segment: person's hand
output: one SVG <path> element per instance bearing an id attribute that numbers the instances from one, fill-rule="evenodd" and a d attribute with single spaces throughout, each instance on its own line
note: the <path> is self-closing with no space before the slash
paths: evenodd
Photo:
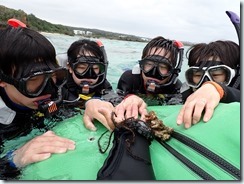
<path id="1" fill-rule="evenodd" d="M 14 164 L 18 167 L 24 167 L 29 164 L 45 160 L 49 158 L 52 154 L 56 153 L 56 154 L 60 153 L 64 153 L 68 151 L 69 150 L 74 150 L 75 148 L 75 142 L 71 140 L 57 136 L 54 132 L 50 131 L 47 131 L 47 132 L 41 135 L 34 138 L 18 149 L 14 151 L 13 156 L 14 154 L 13 160 Z"/>
<path id="2" fill-rule="evenodd" d="M 116 119 L 118 123 L 119 122 L 124 120 L 127 118 L 133 117 L 133 118 L 137 119 L 139 115 L 141 116 L 140 120 L 145 120 L 145 115 L 147 115 L 148 114 L 147 109 L 147 105 L 143 100 L 143 99 L 135 95 L 131 95 L 127 97 L 126 97 L 122 102 L 115 107 L 115 114 L 117 115 Z"/>
<path id="3" fill-rule="evenodd" d="M 195 124 L 199 122 L 204 112 L 203 119 L 204 122 L 208 122 L 211 118 L 214 112 L 215 107 L 219 104 L 220 98 L 220 96 L 216 88 L 211 84 L 205 84 L 198 89 L 192 94 L 189 96 L 181 109 L 177 118 L 177 124 L 180 125 L 183 123 L 185 126 L 185 128 L 190 128 L 192 124 Z"/>
<path id="4" fill-rule="evenodd" d="M 111 119 L 111 115 L 114 110 L 114 109 L 113 105 L 109 102 L 104 101 L 97 99 L 90 99 L 90 100 L 86 102 L 86 106 L 83 118 L 83 121 L 86 128 L 93 131 L 96 131 L 97 129 L 93 123 L 94 119 L 98 120 L 101 123 L 110 131 L 111 131 L 114 129 L 114 125 Z"/>

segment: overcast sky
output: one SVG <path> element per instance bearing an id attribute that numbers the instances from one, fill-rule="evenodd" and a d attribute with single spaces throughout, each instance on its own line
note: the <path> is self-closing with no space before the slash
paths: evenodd
<path id="1" fill-rule="evenodd" d="M 240 17 L 240 1 L 236 0 L 33 0 L 24 0 L 20 1 L 14 0 L 0 0 L 0 4 L 13 9 L 20 9 L 29 14 L 32 13 L 37 17 L 55 24 L 60 24 L 79 27 L 90 28 L 94 28 L 103 30 L 152 38 L 160 35 L 166 38 L 174 39 L 183 41 L 200 42 L 209 42 L 219 39 L 230 40 L 238 42 L 238 39 L 234 27 L 231 22 L 225 11 L 233 11 Z"/>

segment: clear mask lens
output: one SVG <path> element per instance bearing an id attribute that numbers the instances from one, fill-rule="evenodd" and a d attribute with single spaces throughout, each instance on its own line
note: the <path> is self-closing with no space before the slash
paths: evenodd
<path id="1" fill-rule="evenodd" d="M 155 61 L 150 59 L 144 59 L 139 61 L 140 67 L 142 71 L 146 74 L 154 71 L 154 69 L 157 69 L 159 74 L 163 77 L 168 76 L 171 74 L 172 68 L 172 67 L 170 63 L 166 58 L 162 57 L 162 59 L 160 60 Z"/>
<path id="2" fill-rule="evenodd" d="M 78 63 L 74 66 L 74 70 L 76 73 L 77 74 L 81 76 L 85 75 L 86 73 L 89 69 L 91 70 L 97 75 L 103 74 L 105 71 L 105 66 L 104 64 L 99 62 L 100 63 L 90 63 L 84 62 L 80 62 Z"/>

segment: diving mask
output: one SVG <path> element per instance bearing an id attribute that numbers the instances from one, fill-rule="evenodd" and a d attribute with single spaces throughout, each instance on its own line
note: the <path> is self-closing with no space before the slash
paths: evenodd
<path id="1" fill-rule="evenodd" d="M 34 97 L 40 96 L 42 94 L 47 94 L 50 92 L 46 91 L 48 85 L 51 88 L 58 87 L 64 84 L 67 80 L 67 76 L 68 72 L 65 68 L 57 68 L 57 69 L 46 71 L 41 71 L 35 72 L 26 77 L 21 78 L 18 80 L 15 79 L 2 73 L 0 74 L 1 76 L 1 80 L 13 85 L 24 95 L 31 98 Z"/>
<path id="2" fill-rule="evenodd" d="M 87 57 L 82 56 L 82 57 L 77 58 L 76 62 L 70 64 L 77 78 L 82 79 L 86 78 L 91 79 L 95 79 L 100 76 L 104 74 L 105 74 L 106 70 L 107 64 L 102 63 L 98 58 L 91 56 L 85 56 Z"/>
<path id="3" fill-rule="evenodd" d="M 139 61 L 139 64 L 141 69 L 147 78 L 148 77 L 155 78 L 155 79 L 162 80 L 166 78 L 172 74 L 172 70 L 173 68 L 171 62 L 166 58 L 162 56 L 154 55 L 153 56 L 149 56 Z"/>
<path id="4" fill-rule="evenodd" d="M 225 65 L 214 65 L 216 66 L 204 67 L 195 67 L 197 66 L 190 67 L 187 71 L 186 69 L 185 75 L 187 84 L 191 87 L 196 88 L 200 87 L 205 80 L 208 80 L 221 83 L 226 85 L 228 86 L 233 78 L 235 76 L 236 72 L 235 70 Z"/>

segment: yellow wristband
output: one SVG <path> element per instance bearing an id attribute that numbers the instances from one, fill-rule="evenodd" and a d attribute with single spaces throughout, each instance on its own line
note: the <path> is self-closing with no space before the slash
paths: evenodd
<path id="1" fill-rule="evenodd" d="M 203 85 L 207 84 L 211 84 L 215 87 L 218 92 L 220 96 L 220 99 L 222 99 L 224 95 L 224 91 L 222 87 L 217 83 L 213 81 L 206 81 L 206 83 L 205 81 Z"/>

